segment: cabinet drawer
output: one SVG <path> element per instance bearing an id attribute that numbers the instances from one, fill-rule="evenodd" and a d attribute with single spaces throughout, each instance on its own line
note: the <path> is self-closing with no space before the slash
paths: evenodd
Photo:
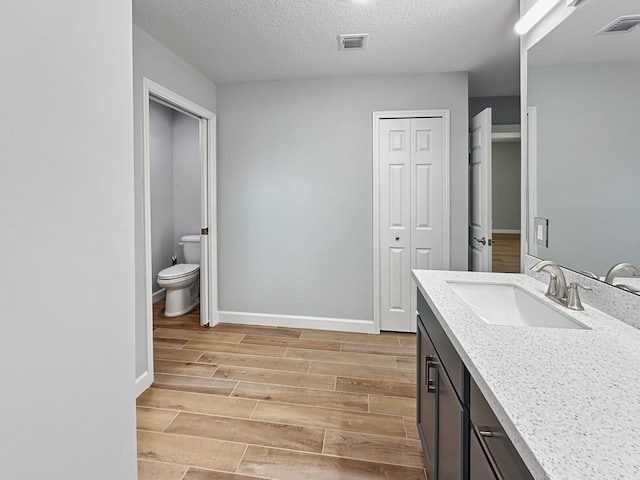
<path id="1" fill-rule="evenodd" d="M 469 480 L 498 480 L 483 449 L 475 431 L 472 428 L 469 434 L 470 441 L 469 448 Z"/>
<path id="2" fill-rule="evenodd" d="M 463 363 L 442 327 L 420 291 L 418 291 L 417 300 L 418 311 L 421 319 L 441 361 L 446 367 L 446 371 L 461 403 L 465 404 L 464 392 L 465 370 Z"/>
<path id="3" fill-rule="evenodd" d="M 470 380 L 470 414 L 471 422 L 486 456 L 490 460 L 498 479 L 508 480 L 512 479 L 525 480 L 533 480 L 533 478 L 513 445 L 507 436 L 497 418 L 473 379 Z"/>

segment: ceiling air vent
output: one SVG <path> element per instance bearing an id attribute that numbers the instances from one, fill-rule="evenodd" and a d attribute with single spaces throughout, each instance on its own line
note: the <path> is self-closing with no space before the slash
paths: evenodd
<path id="1" fill-rule="evenodd" d="M 598 32 L 598 34 L 615 33 L 624 33 L 629 32 L 633 30 L 640 25 L 640 15 L 630 15 L 628 16 L 623 16 L 618 18 Z"/>
<path id="2" fill-rule="evenodd" d="M 366 49 L 368 40 L 368 34 L 350 34 L 348 35 L 339 35 L 338 39 L 339 43 L 339 50 L 345 50 Z"/>

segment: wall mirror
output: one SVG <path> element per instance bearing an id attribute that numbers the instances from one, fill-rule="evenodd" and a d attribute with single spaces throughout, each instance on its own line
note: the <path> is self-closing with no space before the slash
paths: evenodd
<path id="1" fill-rule="evenodd" d="M 527 101 L 529 116 L 529 151 L 528 254 L 551 260 L 578 272 L 591 272 L 602 280 L 612 266 L 621 262 L 628 262 L 640 268 L 640 3 L 636 0 L 587 0 L 556 28 L 527 51 Z M 629 271 L 622 271 L 613 283 L 628 285 L 640 289 L 640 278 L 629 278 Z M 548 220 L 548 245 L 545 240 L 544 221 Z M 535 217 L 543 219 L 538 227 Z"/>

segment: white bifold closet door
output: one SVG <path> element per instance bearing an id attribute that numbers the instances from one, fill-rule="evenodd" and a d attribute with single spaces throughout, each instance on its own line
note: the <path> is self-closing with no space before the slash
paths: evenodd
<path id="1" fill-rule="evenodd" d="M 381 330 L 415 332 L 415 321 L 417 296 L 415 284 L 411 277 L 411 269 L 442 269 L 444 257 L 443 233 L 444 223 L 443 196 L 444 152 L 443 118 L 423 118 L 380 119 L 379 128 L 380 190 L 380 294 Z"/>

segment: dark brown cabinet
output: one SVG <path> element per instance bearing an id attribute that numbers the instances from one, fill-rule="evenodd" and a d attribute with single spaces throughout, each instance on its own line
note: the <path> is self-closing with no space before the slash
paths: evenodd
<path id="1" fill-rule="evenodd" d="M 430 473 L 430 478 L 437 480 L 461 480 L 463 469 L 463 438 L 466 421 L 465 410 L 431 341 L 422 322 L 418 321 L 419 333 L 418 351 L 419 358 L 423 359 L 418 369 L 418 428 L 424 448 L 425 457 Z"/>
<path id="2" fill-rule="evenodd" d="M 436 411 L 435 376 L 434 365 L 435 351 L 431 342 L 425 331 L 421 322 L 418 322 L 418 358 L 422 360 L 419 364 L 417 370 L 418 379 L 417 390 L 418 394 L 417 415 L 418 428 L 421 438 L 426 461 L 431 471 L 435 467 L 436 451 L 435 452 L 436 438 Z"/>
<path id="3" fill-rule="evenodd" d="M 488 460 L 475 431 L 471 429 L 470 433 L 469 466 L 470 480 L 499 480 L 496 476 Z"/>
<path id="4" fill-rule="evenodd" d="M 534 480 L 503 430 L 481 392 L 467 370 L 437 318 L 420 292 L 418 292 L 417 391 L 417 424 L 431 480 Z"/>

